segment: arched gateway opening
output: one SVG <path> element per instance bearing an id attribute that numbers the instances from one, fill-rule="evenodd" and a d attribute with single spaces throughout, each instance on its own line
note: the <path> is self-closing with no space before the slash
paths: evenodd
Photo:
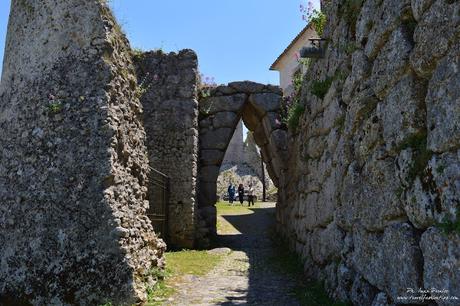
<path id="1" fill-rule="evenodd" d="M 236 82 L 214 88 L 207 97 L 202 98 L 199 102 L 199 165 L 198 176 L 199 180 L 198 191 L 199 216 L 203 220 L 202 225 L 208 229 L 200 232 L 216 235 L 216 215 L 217 187 L 216 183 L 225 153 L 239 122 L 242 118 L 245 125 L 253 134 L 255 142 L 260 149 L 262 159 L 275 186 L 279 188 L 281 173 L 286 168 L 287 133 L 280 123 L 279 118 L 282 96 L 280 88 L 270 85 L 265 85 L 247 81 L 243 82 Z M 283 194 L 279 194 L 278 201 L 282 201 Z M 207 237 L 198 237 L 198 243 L 202 240 Z"/>

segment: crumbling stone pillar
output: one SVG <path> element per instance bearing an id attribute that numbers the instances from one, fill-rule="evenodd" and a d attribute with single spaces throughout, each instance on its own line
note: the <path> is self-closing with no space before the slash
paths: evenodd
<path id="1" fill-rule="evenodd" d="M 183 50 L 178 53 L 165 54 L 161 51 L 141 53 L 135 56 L 138 78 L 143 90 L 141 100 L 144 110 L 144 124 L 146 132 L 150 166 L 167 175 L 170 179 L 170 195 L 167 209 L 168 213 L 168 229 L 166 234 L 168 243 L 174 246 L 192 248 L 195 242 L 195 227 L 197 176 L 198 144 L 198 106 L 197 95 L 198 73 L 198 62 L 196 54 L 191 50 Z M 150 205 L 154 207 L 161 204 L 156 192 L 158 187 L 151 181 L 149 196 Z"/>
<path id="2" fill-rule="evenodd" d="M 145 135 L 140 118 L 142 110 L 136 94 L 136 81 L 128 50 L 128 44 L 103 0 L 13 0 L 12 3 L 0 94 L 0 304 L 62 305 L 66 304 L 95 305 L 110 302 L 117 304 L 131 304 L 145 299 L 145 287 L 154 283 L 150 273 L 151 269 L 162 265 L 163 242 L 157 238 L 145 213 L 147 206 L 148 162 L 144 140 Z"/>

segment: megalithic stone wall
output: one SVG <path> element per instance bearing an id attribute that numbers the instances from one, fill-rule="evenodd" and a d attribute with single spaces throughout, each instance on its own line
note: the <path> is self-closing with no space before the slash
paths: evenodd
<path id="1" fill-rule="evenodd" d="M 138 54 L 135 58 L 139 81 L 143 90 L 141 99 L 144 109 L 144 123 L 147 134 L 147 143 L 149 154 L 150 166 L 162 172 L 170 177 L 170 193 L 168 217 L 168 243 L 176 246 L 190 248 L 194 246 L 195 236 L 195 214 L 197 203 L 196 197 L 198 150 L 198 104 L 197 100 L 198 68 L 197 55 L 191 50 L 183 50 L 178 53 L 165 54 L 161 51 Z M 160 205 L 158 197 L 154 190 L 159 188 L 151 181 L 150 191 L 150 206 Z"/>
<path id="2" fill-rule="evenodd" d="M 313 60 L 302 88 L 301 100 L 305 108 L 296 133 L 290 133 L 288 167 L 285 178 L 287 184 L 285 205 L 278 207 L 279 228 L 305 261 L 305 270 L 310 276 L 324 281 L 330 294 L 336 298 L 350 300 L 356 305 L 420 304 L 418 289 L 439 290 L 432 293 L 434 305 L 460 305 L 460 150 L 460 1 L 431 1 L 390 0 L 380 1 L 323 1 L 328 21 L 323 35 L 328 41 L 325 58 Z M 408 293 L 406 288 L 415 288 L 415 294 Z"/>
<path id="3" fill-rule="evenodd" d="M 145 145 L 145 133 L 141 123 L 142 108 L 136 96 L 136 80 L 129 54 L 129 45 L 103 1 L 71 0 L 12 0 L 0 96 L 0 304 L 15 305 L 27 302 L 36 305 L 62 305 L 69 304 L 96 305 L 110 301 L 115 304 L 132 304 L 145 299 L 146 285 L 153 285 L 150 269 L 162 266 L 163 242 L 157 238 L 145 213 L 147 207 L 148 163 Z"/>

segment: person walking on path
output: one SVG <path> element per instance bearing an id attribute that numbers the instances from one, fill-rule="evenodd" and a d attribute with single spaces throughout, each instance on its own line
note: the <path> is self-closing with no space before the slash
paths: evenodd
<path id="1" fill-rule="evenodd" d="M 240 203 L 243 204 L 244 200 L 244 188 L 242 183 L 240 183 L 238 189 L 238 195 Z"/>
<path id="2" fill-rule="evenodd" d="M 230 183 L 229 187 L 228 185 L 228 189 L 229 203 L 232 204 L 233 204 L 233 201 L 235 197 L 235 185 L 234 187 L 232 183 Z"/>
<path id="3" fill-rule="evenodd" d="M 251 202 L 253 207 L 254 205 L 254 187 L 253 189 L 252 184 L 249 184 L 248 195 L 248 207 L 251 206 Z"/>

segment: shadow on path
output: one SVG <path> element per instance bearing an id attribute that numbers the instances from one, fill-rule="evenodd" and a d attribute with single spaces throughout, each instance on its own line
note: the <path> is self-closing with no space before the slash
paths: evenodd
<path id="1" fill-rule="evenodd" d="M 240 304 L 251 305 L 300 305 L 294 294 L 294 290 L 297 281 L 274 265 L 274 259 L 277 254 L 272 239 L 275 226 L 275 203 L 260 203 L 261 207 L 249 208 L 252 212 L 251 214 L 243 214 L 239 215 L 223 214 L 221 216 L 224 220 L 231 224 L 239 233 L 229 233 L 218 235 L 218 243 L 220 247 L 227 247 L 235 251 L 245 252 L 246 256 L 236 260 L 246 260 L 249 266 L 246 272 L 248 280 L 247 286 L 239 296 L 230 295 L 226 297 L 226 301 L 217 304 L 220 305 L 236 305 Z"/>

